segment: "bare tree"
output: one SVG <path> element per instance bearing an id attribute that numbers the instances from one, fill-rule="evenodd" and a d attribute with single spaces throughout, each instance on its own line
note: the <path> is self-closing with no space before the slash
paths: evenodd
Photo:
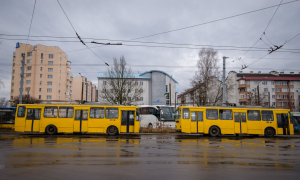
<path id="1" fill-rule="evenodd" d="M 217 64 L 218 58 L 217 51 L 213 50 L 215 49 L 210 48 L 206 49 L 204 48 L 198 53 L 199 59 L 197 63 L 197 68 L 198 68 L 191 82 L 192 87 L 199 87 L 199 90 L 197 90 L 194 95 L 196 105 L 198 106 L 203 105 L 208 105 L 209 100 L 208 93 L 210 89 L 210 82 L 211 78 L 214 77 L 218 78 L 219 76 L 219 68 Z"/>
<path id="2" fill-rule="evenodd" d="M 258 96 L 258 92 L 253 89 L 252 92 L 249 93 L 247 98 L 249 101 L 248 100 L 248 105 L 255 106 L 262 106 L 263 98 L 262 94 L 259 94 Z M 259 102 L 258 100 L 259 98 Z"/>
<path id="3" fill-rule="evenodd" d="M 99 98 L 100 96 L 102 102 L 107 102 L 112 104 L 125 105 L 130 105 L 137 104 L 143 92 L 142 86 L 139 83 L 135 78 L 131 68 L 126 68 L 126 64 L 127 64 L 125 59 L 123 55 L 118 63 L 117 58 L 114 58 L 114 64 L 112 68 L 107 70 L 107 81 L 105 86 L 104 84 L 100 93 L 99 94 Z"/>
<path id="4" fill-rule="evenodd" d="M 37 104 L 41 102 L 41 100 L 35 98 L 28 95 L 23 95 L 22 98 L 22 104 Z M 19 96 L 15 96 L 13 99 L 13 101 L 11 105 L 12 107 L 16 107 L 17 105 L 18 103 L 19 105 Z"/>
<path id="5" fill-rule="evenodd" d="M 5 100 L 7 99 L 3 97 L 4 98 L 0 98 L 0 107 L 7 107 L 9 104 L 9 100 Z"/>

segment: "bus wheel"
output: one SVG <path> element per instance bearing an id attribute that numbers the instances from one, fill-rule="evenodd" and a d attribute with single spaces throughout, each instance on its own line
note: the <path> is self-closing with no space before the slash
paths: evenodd
<path id="1" fill-rule="evenodd" d="M 272 128 L 266 128 L 265 131 L 265 137 L 273 137 L 275 134 L 275 130 Z"/>
<path id="2" fill-rule="evenodd" d="M 215 137 L 219 135 L 220 133 L 220 129 L 218 127 L 214 126 L 212 126 L 209 131 L 209 135 L 213 137 Z"/>
<path id="3" fill-rule="evenodd" d="M 107 134 L 111 136 L 114 136 L 118 134 L 118 131 L 117 127 L 113 126 L 109 126 L 107 129 Z"/>
<path id="4" fill-rule="evenodd" d="M 57 133 L 57 130 L 56 126 L 52 125 L 48 125 L 45 130 L 46 134 L 51 135 L 53 135 Z"/>

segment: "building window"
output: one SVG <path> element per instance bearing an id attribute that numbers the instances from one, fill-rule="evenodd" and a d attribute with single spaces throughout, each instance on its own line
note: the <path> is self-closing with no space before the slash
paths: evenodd
<path id="1" fill-rule="evenodd" d="M 282 92 L 289 92 L 289 88 L 282 88 Z"/>
<path id="2" fill-rule="evenodd" d="M 258 81 L 254 81 L 254 85 L 257 85 L 258 83 Z"/>
<path id="3" fill-rule="evenodd" d="M 51 95 L 47 95 L 47 100 L 51 100 L 52 98 L 52 96 Z"/>
<path id="4" fill-rule="evenodd" d="M 27 92 L 31 91 L 30 90 L 30 87 L 26 87 L 25 90 Z"/>
<path id="5" fill-rule="evenodd" d="M 49 86 L 52 86 L 52 82 L 47 82 L 48 87 Z"/>
<path id="6" fill-rule="evenodd" d="M 31 84 L 31 80 L 26 80 L 26 84 Z"/>
<path id="7" fill-rule="evenodd" d="M 143 82 L 140 82 L 140 85 L 143 85 Z"/>
<path id="8" fill-rule="evenodd" d="M 12 76 L 12 80 L 14 80 L 14 76 Z"/>
<path id="9" fill-rule="evenodd" d="M 32 56 L 32 52 L 27 52 L 27 56 Z"/>
<path id="10" fill-rule="evenodd" d="M 250 85 L 250 81 L 246 81 L 247 85 Z"/>
<path id="11" fill-rule="evenodd" d="M 252 90 L 249 88 L 247 88 L 247 92 L 250 92 Z"/>
<path id="12" fill-rule="evenodd" d="M 140 101 L 143 101 L 143 97 L 140 97 Z"/>
<path id="13" fill-rule="evenodd" d="M 137 97 L 135 97 L 135 101 L 138 101 L 140 99 Z"/>
<path id="14" fill-rule="evenodd" d="M 275 95 L 272 95 L 272 99 L 275 99 Z"/>
<path id="15" fill-rule="evenodd" d="M 291 87 L 290 92 L 294 92 L 294 88 L 292 88 Z"/>
<path id="16" fill-rule="evenodd" d="M 14 85 L 14 83 L 12 83 L 12 88 Z"/>
<path id="17" fill-rule="evenodd" d="M 13 75 L 15 72 L 15 70 L 13 70 Z"/>
<path id="18" fill-rule="evenodd" d="M 267 81 L 262 81 L 263 86 L 264 85 L 267 85 Z"/>
<path id="19" fill-rule="evenodd" d="M 39 88 L 39 92 L 41 92 L 42 88 Z"/>
<path id="20" fill-rule="evenodd" d="M 166 92 L 168 92 L 168 85 L 166 85 Z"/>
<path id="21" fill-rule="evenodd" d="M 271 85 L 274 85 L 274 81 L 271 81 Z"/>
<path id="22" fill-rule="evenodd" d="M 131 93 L 131 89 L 128 89 L 128 93 Z"/>
<path id="23" fill-rule="evenodd" d="M 135 89 L 135 93 L 138 93 L 138 89 Z"/>
<path id="24" fill-rule="evenodd" d="M 42 78 L 42 74 L 40 74 L 40 78 Z"/>
<path id="25" fill-rule="evenodd" d="M 103 85 L 106 85 L 107 82 L 105 81 L 103 81 Z"/>
<path id="26" fill-rule="evenodd" d="M 295 102 L 292 102 L 292 106 L 295 106 Z"/>
<path id="27" fill-rule="evenodd" d="M 48 65 L 53 65 L 53 61 L 48 61 Z"/>
<path id="28" fill-rule="evenodd" d="M 26 77 L 31 77 L 31 73 L 26 73 Z"/>
<path id="29" fill-rule="evenodd" d="M 53 68 L 48 68 L 48 72 L 53 72 Z"/>
<path id="30" fill-rule="evenodd" d="M 294 95 L 291 95 L 291 99 L 294 99 Z"/>
<path id="31" fill-rule="evenodd" d="M 41 59 L 43 59 L 43 53 L 41 53 Z"/>
<path id="32" fill-rule="evenodd" d="M 275 88 L 272 88 L 272 92 L 275 92 Z"/>
<path id="33" fill-rule="evenodd" d="M 245 84 L 245 80 L 240 80 L 239 83 L 242 84 L 240 85 Z"/>
<path id="34" fill-rule="evenodd" d="M 290 81 L 290 85 L 294 85 L 293 81 Z"/>
<path id="35" fill-rule="evenodd" d="M 53 58 L 54 57 L 53 54 L 49 54 L 49 58 Z"/>
<path id="36" fill-rule="evenodd" d="M 47 88 L 47 92 L 50 93 L 52 92 L 52 88 Z"/>
<path id="37" fill-rule="evenodd" d="M 27 66 L 27 70 L 31 70 L 33 68 L 31 66 Z"/>
<path id="38" fill-rule="evenodd" d="M 280 88 L 276 88 L 276 92 L 280 92 Z"/>
<path id="39" fill-rule="evenodd" d="M 14 62 L 16 58 L 16 57 L 14 55 L 13 60 Z"/>
<path id="40" fill-rule="evenodd" d="M 39 95 L 39 99 L 41 99 L 41 95 Z"/>
<path id="41" fill-rule="evenodd" d="M 15 63 L 13 63 L 13 67 L 15 67 Z"/>
<path id="42" fill-rule="evenodd" d="M 42 81 L 40 81 L 40 85 L 42 85 Z"/>
<path id="43" fill-rule="evenodd" d="M 13 89 L 12 88 L 11 93 L 13 93 Z"/>
<path id="44" fill-rule="evenodd" d="M 48 79 L 52 79 L 53 77 L 53 75 L 48 75 Z"/>
<path id="45" fill-rule="evenodd" d="M 28 59 L 27 62 L 27 64 L 32 63 L 32 59 Z"/>
<path id="46" fill-rule="evenodd" d="M 264 88 L 264 92 L 268 92 L 268 88 Z"/>
<path id="47" fill-rule="evenodd" d="M 40 67 L 40 71 L 42 71 L 43 67 Z"/>
<path id="48" fill-rule="evenodd" d="M 43 64 L 43 60 L 41 60 L 41 64 Z"/>
<path id="49" fill-rule="evenodd" d="M 13 96 L 11 96 L 11 100 L 13 100 Z"/>

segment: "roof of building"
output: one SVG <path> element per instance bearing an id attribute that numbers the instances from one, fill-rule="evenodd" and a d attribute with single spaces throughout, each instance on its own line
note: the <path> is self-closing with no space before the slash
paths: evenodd
<path id="1" fill-rule="evenodd" d="M 254 76 L 250 77 L 246 76 L 237 80 L 300 80 L 300 77 L 276 77 L 278 76 L 274 77 L 260 76 Z"/>
<path id="2" fill-rule="evenodd" d="M 158 70 L 153 70 L 145 72 L 141 74 L 140 75 L 140 76 L 144 76 L 144 74 L 149 73 L 155 72 L 159 72 L 164 74 L 171 78 L 174 82 L 178 84 L 178 82 L 171 76 L 165 72 Z"/>
<path id="3" fill-rule="evenodd" d="M 150 79 L 150 76 L 141 76 L 141 74 L 137 73 L 132 73 L 133 77 L 133 78 L 142 79 Z M 108 76 L 107 72 L 101 72 L 97 73 L 97 78 L 108 78 Z"/>

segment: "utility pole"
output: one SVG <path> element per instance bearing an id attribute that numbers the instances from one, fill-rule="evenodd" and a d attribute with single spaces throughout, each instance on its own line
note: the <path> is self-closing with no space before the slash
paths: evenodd
<path id="1" fill-rule="evenodd" d="M 226 106 L 226 92 L 225 77 L 225 70 L 226 72 L 225 66 L 225 62 L 226 58 L 229 58 L 224 56 L 223 57 L 223 106 Z"/>
<path id="2" fill-rule="evenodd" d="M 259 82 L 257 86 L 258 96 L 258 107 L 260 104 L 260 100 L 259 87 Z"/>
<path id="3" fill-rule="evenodd" d="M 22 99 L 23 91 L 23 87 L 24 75 L 25 61 L 25 53 L 27 52 L 23 53 L 22 54 L 22 63 L 21 74 L 20 89 L 19 104 L 22 104 Z"/>

